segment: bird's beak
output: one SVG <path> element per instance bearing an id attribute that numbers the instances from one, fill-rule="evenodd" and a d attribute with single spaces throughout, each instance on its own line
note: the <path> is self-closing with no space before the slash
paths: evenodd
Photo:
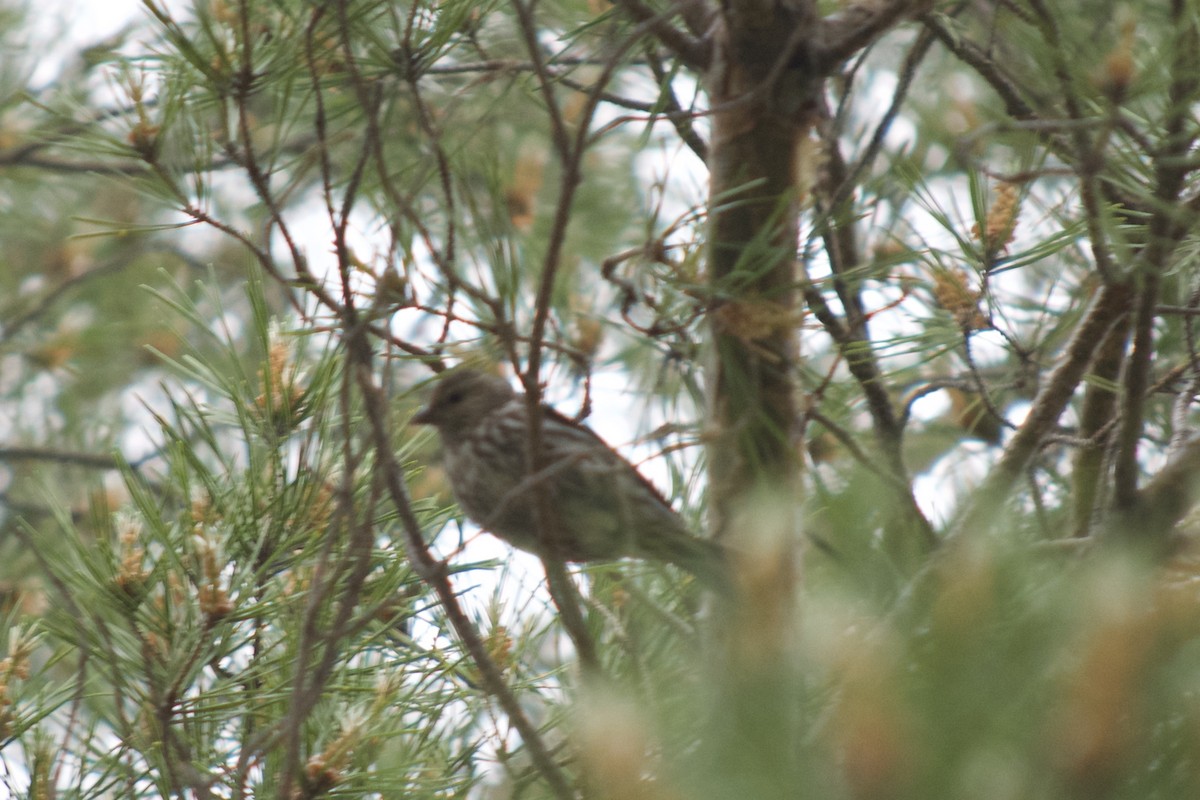
<path id="1" fill-rule="evenodd" d="M 410 420 L 410 424 L 427 425 L 433 424 L 433 420 L 430 407 L 426 406 L 421 408 Z"/>

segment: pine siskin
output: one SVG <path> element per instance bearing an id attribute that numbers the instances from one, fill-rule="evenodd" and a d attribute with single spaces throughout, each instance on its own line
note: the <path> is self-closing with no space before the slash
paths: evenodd
<path id="1" fill-rule="evenodd" d="M 441 435 L 446 473 L 456 498 L 466 515 L 485 529 L 517 547 L 537 555 L 572 562 L 604 561 L 627 557 L 647 558 L 676 564 L 717 589 L 729 585 L 728 566 L 723 549 L 715 543 L 693 536 L 684 522 L 652 484 L 590 429 L 543 405 L 540 429 L 538 471 L 532 475 L 528 465 L 528 410 L 525 397 L 515 392 L 503 377 L 461 367 L 448 373 L 436 386 L 427 406 L 412 419 L 415 423 L 435 426 Z M 540 527 L 537 509 L 540 494 L 545 518 Z"/>

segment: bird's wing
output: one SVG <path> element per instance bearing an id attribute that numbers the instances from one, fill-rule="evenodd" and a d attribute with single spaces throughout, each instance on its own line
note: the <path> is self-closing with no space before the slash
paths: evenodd
<path id="1" fill-rule="evenodd" d="M 609 481 L 631 482 L 650 494 L 666 509 L 674 514 L 670 504 L 654 484 L 647 479 L 627 460 L 611 447 L 597 434 L 584 424 L 575 421 L 548 406 L 543 406 L 543 429 L 553 428 L 559 435 L 542 437 L 542 443 L 550 462 L 575 460 L 579 462 L 581 472 L 593 478 L 608 476 Z"/>

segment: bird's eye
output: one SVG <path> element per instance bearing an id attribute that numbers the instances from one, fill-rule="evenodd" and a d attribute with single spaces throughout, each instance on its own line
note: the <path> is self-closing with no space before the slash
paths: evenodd
<path id="1" fill-rule="evenodd" d="M 459 403 L 463 398 L 463 392 L 455 391 L 446 396 L 445 401 L 446 405 L 453 405 Z"/>

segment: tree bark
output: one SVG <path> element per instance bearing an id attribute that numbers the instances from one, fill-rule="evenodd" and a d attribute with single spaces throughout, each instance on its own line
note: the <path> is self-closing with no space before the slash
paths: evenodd
<path id="1" fill-rule="evenodd" d="M 731 539 L 739 504 L 768 492 L 786 494 L 795 509 L 800 465 L 795 440 L 797 415 L 792 375 L 798 354 L 796 275 L 799 203 L 804 188 L 797 185 L 803 143 L 813 122 L 820 82 L 803 67 L 806 33 L 812 26 L 811 6 L 749 0 L 727 3 L 715 26 L 708 89 L 714 112 L 710 160 L 710 215 L 708 271 L 712 305 L 712 362 L 707 376 L 712 429 L 709 471 L 710 528 L 715 539 Z"/>

